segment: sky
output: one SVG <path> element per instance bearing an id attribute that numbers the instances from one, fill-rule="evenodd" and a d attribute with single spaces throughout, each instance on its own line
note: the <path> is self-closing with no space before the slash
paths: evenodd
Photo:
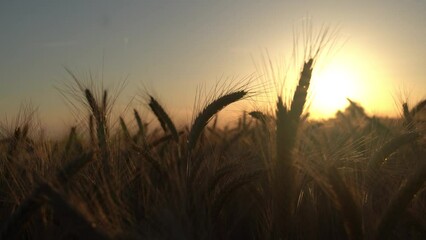
<path id="1" fill-rule="evenodd" d="M 266 53 L 276 66 L 284 67 L 280 59 L 291 59 L 294 32 L 298 32 L 305 21 L 309 21 L 316 30 L 323 25 L 339 29 L 337 47 L 315 68 L 311 86 L 312 94 L 310 111 L 313 117 L 332 117 L 337 109 L 342 109 L 347 105 L 346 96 L 361 103 L 370 114 L 383 115 L 399 114 L 397 104 L 408 98 L 411 105 L 426 96 L 426 70 L 424 62 L 426 58 L 426 0 L 337 1 L 197 0 L 143 0 L 139 1 L 123 0 L 24 1 L 0 0 L 0 118 L 12 118 L 22 104 L 30 104 L 37 108 L 41 121 L 53 128 L 59 128 L 73 121 L 72 111 L 57 89 L 72 81 L 65 68 L 71 69 L 79 78 L 87 79 L 90 73 L 97 79 L 103 79 L 105 86 L 116 86 L 125 81 L 126 86 L 119 98 L 123 106 L 135 96 L 141 96 L 145 89 L 155 94 L 175 118 L 188 119 L 188 113 L 192 108 L 197 88 L 213 86 L 220 79 L 242 79 L 252 76 L 261 79 L 266 77 L 258 72 Z M 143 109 L 143 98 L 137 97 L 132 106 Z M 254 98 L 242 110 L 255 110 L 249 108 L 259 105 Z"/>

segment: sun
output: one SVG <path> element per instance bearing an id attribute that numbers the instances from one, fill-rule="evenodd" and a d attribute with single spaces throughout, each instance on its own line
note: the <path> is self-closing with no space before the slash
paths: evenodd
<path id="1" fill-rule="evenodd" d="M 311 112 L 314 118 L 325 118 L 332 117 L 339 110 L 343 110 L 348 104 L 347 98 L 357 97 L 359 94 L 359 76 L 355 70 L 342 63 L 334 62 L 329 64 L 315 73 L 312 78 L 311 93 Z"/>

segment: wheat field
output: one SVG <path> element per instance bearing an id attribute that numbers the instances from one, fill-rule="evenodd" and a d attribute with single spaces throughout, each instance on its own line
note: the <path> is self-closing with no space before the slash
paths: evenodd
<path id="1" fill-rule="evenodd" d="M 194 115 L 194 119 L 184 127 L 178 128 L 158 100 L 149 94 L 146 104 L 158 122 L 158 128 L 147 122 L 136 109 L 131 118 L 112 119 L 110 115 L 114 98 L 107 89 L 88 89 L 70 72 L 77 84 L 74 93 L 81 101 L 81 114 L 85 116 L 85 124 L 70 128 L 67 138 L 56 140 L 36 135 L 32 113 L 25 112 L 10 126 L 3 125 L 0 134 L 0 239 L 426 239 L 426 233 L 426 149 L 425 126 L 426 116 L 426 99 L 413 106 L 402 104 L 400 118 L 383 118 L 367 115 L 361 105 L 349 99 L 347 110 L 337 112 L 334 118 L 318 121 L 310 120 L 305 111 L 312 71 L 316 59 L 314 55 L 303 62 L 297 86 L 291 96 L 277 96 L 272 112 L 253 111 L 242 113 L 236 125 L 218 126 L 218 113 L 223 109 L 254 94 L 250 88 L 242 87 L 225 89 L 202 105 Z M 116 128 L 111 127 L 111 121 L 119 121 Z"/>

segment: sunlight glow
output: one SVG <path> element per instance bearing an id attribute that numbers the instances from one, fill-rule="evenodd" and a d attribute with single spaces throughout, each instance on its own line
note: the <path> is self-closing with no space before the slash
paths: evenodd
<path id="1" fill-rule="evenodd" d="M 359 97 L 360 93 L 360 77 L 354 70 L 349 68 L 348 65 L 341 64 L 337 62 L 328 65 L 323 69 L 314 74 L 312 80 L 311 93 L 312 91 L 311 106 L 311 111 L 314 117 L 330 117 L 334 115 L 337 110 L 343 110 L 348 104 L 347 98 Z"/>
<path id="2" fill-rule="evenodd" d="M 344 110 L 349 104 L 346 98 L 349 98 L 360 104 L 368 114 L 386 116 L 395 115 L 394 100 L 392 96 L 395 87 L 398 87 L 398 81 L 391 75 L 382 69 L 388 69 L 384 60 L 377 57 L 373 50 L 366 50 L 361 46 L 351 46 L 351 47 L 337 55 L 325 60 L 314 68 L 310 90 L 310 106 L 309 111 L 312 118 L 325 118 L 334 117 L 337 110 Z"/>

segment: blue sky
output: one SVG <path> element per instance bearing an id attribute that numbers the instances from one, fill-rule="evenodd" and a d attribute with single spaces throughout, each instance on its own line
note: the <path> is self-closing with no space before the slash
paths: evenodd
<path id="1" fill-rule="evenodd" d="M 70 79 L 63 67 L 68 67 L 78 74 L 103 72 L 106 85 L 128 78 L 128 83 L 123 101 L 139 93 L 143 84 L 155 90 L 166 105 L 178 115 L 182 109 L 191 109 L 196 87 L 202 84 L 211 84 L 221 76 L 245 76 L 255 71 L 253 62 L 260 58 L 265 49 L 277 56 L 290 55 L 293 28 L 309 15 L 315 25 L 328 24 L 332 26 L 340 26 L 342 38 L 347 41 L 336 57 L 337 61 L 358 61 L 360 68 L 351 71 L 365 70 L 361 91 L 368 95 L 365 100 L 357 99 L 371 104 L 373 113 L 390 100 L 394 88 L 399 88 L 417 98 L 425 97 L 426 87 L 424 60 L 426 56 L 426 1 L 403 0 L 399 1 L 289 1 L 222 0 L 217 1 L 197 0 L 169 1 L 158 0 L 154 1 L 99 0 L 83 1 L 3 1 L 0 5 L 0 111 L 2 116 L 14 114 L 22 102 L 30 102 L 39 109 L 42 120 L 63 124 L 68 109 L 54 87 Z M 394 108 L 393 104 L 385 112 Z"/>

